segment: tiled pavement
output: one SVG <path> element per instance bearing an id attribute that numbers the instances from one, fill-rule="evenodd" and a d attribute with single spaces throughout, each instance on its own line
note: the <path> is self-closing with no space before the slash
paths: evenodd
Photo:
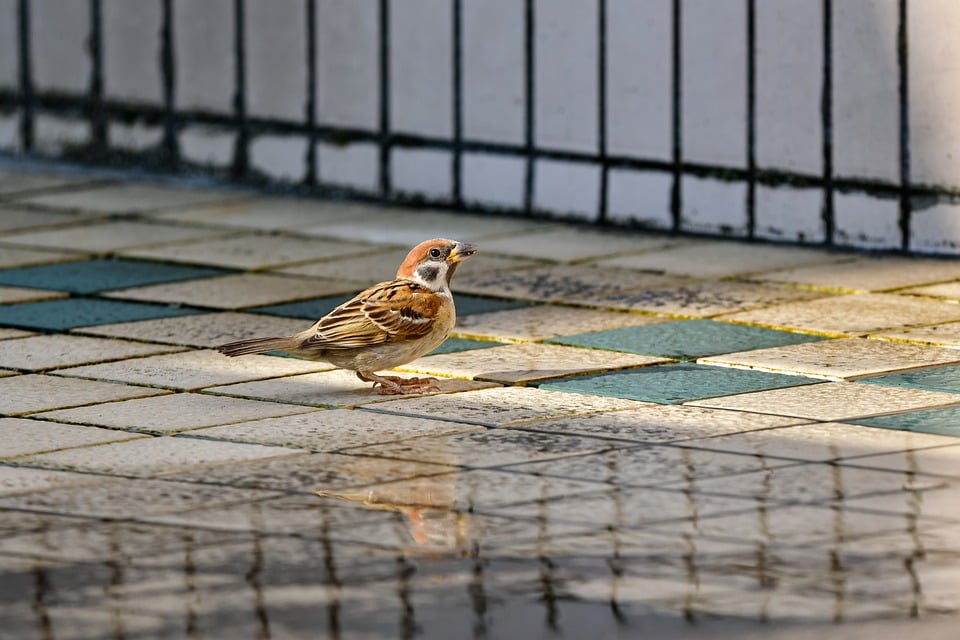
<path id="1" fill-rule="evenodd" d="M 517 620 L 550 636 L 630 636 L 642 619 L 681 635 L 758 621 L 852 634 L 868 621 L 960 622 L 960 261 L 885 257 L 572 228 L 557 224 L 264 197 L 237 191 L 131 184 L 9 168 L 0 175 L 0 582 L 0 617 L 13 637 L 291 637 L 316 628 L 332 637 L 510 637 Z M 461 269 L 454 284 L 461 319 L 453 340 L 401 370 L 438 376 L 440 392 L 420 397 L 380 397 L 350 374 L 320 363 L 269 355 L 224 359 L 209 347 L 247 336 L 295 332 L 366 284 L 389 277 L 411 243 L 436 235 L 478 242 L 482 252 Z"/>

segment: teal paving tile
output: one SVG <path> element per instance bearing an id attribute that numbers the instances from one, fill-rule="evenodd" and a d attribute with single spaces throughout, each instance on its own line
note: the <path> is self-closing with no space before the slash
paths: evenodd
<path id="1" fill-rule="evenodd" d="M 278 316 L 316 320 L 332 310 L 337 306 L 354 296 L 331 296 L 290 303 L 257 307 L 246 310 L 252 312 Z M 459 316 L 518 308 L 530 305 L 521 301 L 511 301 L 485 297 L 454 294 L 457 312 Z"/>
<path id="2" fill-rule="evenodd" d="M 820 381 L 805 377 L 785 375 L 749 370 L 680 363 L 547 382 L 537 385 L 541 389 L 629 399 L 666 404 L 679 404 L 694 400 L 816 383 Z"/>
<path id="3" fill-rule="evenodd" d="M 705 320 L 689 320 L 615 329 L 555 338 L 546 341 L 553 343 L 673 358 L 683 360 L 692 360 L 700 357 L 775 347 L 821 340 L 818 336 Z"/>
<path id="4" fill-rule="evenodd" d="M 223 275 L 226 271 L 213 268 L 126 260 L 96 259 L 94 260 L 69 262 L 0 271 L 0 285 L 53 290 L 85 294 L 109 290 L 172 282 L 219 275 Z"/>
<path id="5" fill-rule="evenodd" d="M 484 349 L 499 346 L 503 346 L 504 343 L 497 342 L 465 339 L 453 338 L 449 338 L 442 344 L 427 355 L 435 355 L 459 352 L 471 350 Z"/>
<path id="6" fill-rule="evenodd" d="M 105 299 L 87 298 L 68 298 L 58 300 L 8 305 L 0 305 L 0 325 L 22 328 L 52 330 L 64 330 L 79 327 L 188 315 L 199 313 L 199 310 L 186 307 L 159 305 Z"/>
<path id="7" fill-rule="evenodd" d="M 960 365 L 948 365 L 858 380 L 859 383 L 901 387 L 933 391 L 937 391 L 960 394 Z"/>
<path id="8" fill-rule="evenodd" d="M 871 417 L 847 421 L 853 424 L 899 430 L 954 436 L 960 437 L 960 406 L 952 406 L 948 407 L 925 409 L 901 414 Z"/>

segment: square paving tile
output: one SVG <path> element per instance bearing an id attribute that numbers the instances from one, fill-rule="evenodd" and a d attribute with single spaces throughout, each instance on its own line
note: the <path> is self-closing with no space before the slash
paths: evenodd
<path id="1" fill-rule="evenodd" d="M 960 320 L 960 306 L 944 302 L 918 299 L 900 295 L 871 293 L 831 297 L 803 302 L 797 302 L 733 314 L 723 319 L 774 328 L 802 330 L 837 336 L 853 336 L 883 330 Z"/>
<path id="2" fill-rule="evenodd" d="M 726 396 L 696 401 L 692 405 L 806 418 L 823 421 L 848 421 L 858 418 L 959 403 L 960 397 L 954 394 L 845 382 L 825 382 L 811 385 Z"/>
<path id="3" fill-rule="evenodd" d="M 95 381 L 34 374 L 0 378 L 0 414 L 11 415 L 131 398 L 163 394 L 161 390 Z"/>
<path id="4" fill-rule="evenodd" d="M 558 262 L 573 262 L 599 258 L 621 253 L 653 250 L 676 244 L 677 240 L 661 235 L 645 235 L 641 233 L 604 230 L 589 230 L 572 227 L 556 226 L 527 231 L 484 241 L 482 250 L 486 252 L 536 258 Z"/>
<path id="5" fill-rule="evenodd" d="M 190 315 L 200 311 L 184 307 L 99 299 L 70 298 L 0 306 L 0 324 L 29 329 L 63 330 L 81 327 L 139 320 Z"/>
<path id="6" fill-rule="evenodd" d="M 66 293 L 25 288 L 0 286 L 0 304 L 20 303 L 45 300 L 61 298 L 66 296 Z"/>
<path id="7" fill-rule="evenodd" d="M 248 310 L 252 312 L 288 317 L 293 317 L 316 320 L 325 315 L 341 304 L 349 300 L 361 291 L 357 290 L 351 293 L 281 304 L 256 307 Z M 503 310 L 525 308 L 530 305 L 526 302 L 460 294 L 455 292 L 454 299 L 459 323 L 466 316 Z"/>
<path id="8" fill-rule="evenodd" d="M 815 341 L 822 339 L 806 334 L 786 332 L 706 320 L 666 322 L 650 326 L 630 327 L 566 336 L 547 341 L 553 343 L 651 355 L 684 360 L 689 360 L 704 356 Z"/>
<path id="9" fill-rule="evenodd" d="M 114 214 L 140 213 L 238 199 L 244 195 L 239 192 L 231 192 L 219 191 L 208 188 L 186 188 L 157 185 L 128 183 L 124 184 L 105 185 L 94 188 L 35 195 L 19 200 L 30 205 L 55 210 L 81 211 Z"/>
<path id="10" fill-rule="evenodd" d="M 213 347 L 237 340 L 269 335 L 289 335 L 306 329 L 310 324 L 302 320 L 274 317 L 256 314 L 229 312 L 201 313 L 195 315 L 103 325 L 79 330 L 86 334 L 90 334 L 196 347 Z"/>
<path id="11" fill-rule="evenodd" d="M 35 335 L 34 333 L 17 329 L 13 329 L 0 327 L 0 340 L 5 340 L 25 337 Z"/>
<path id="12" fill-rule="evenodd" d="M 319 452 L 328 452 L 354 447 L 449 434 L 478 429 L 474 426 L 450 421 L 341 409 L 315 410 L 299 407 L 304 413 L 294 415 L 253 420 L 209 428 L 195 433 L 199 436 L 212 439 L 299 448 Z"/>
<path id="13" fill-rule="evenodd" d="M 666 405 L 641 403 L 637 402 L 635 408 L 628 408 L 607 412 L 551 419 L 521 424 L 522 428 L 551 432 L 585 435 L 648 443 L 663 442 L 678 442 L 701 438 L 711 438 L 728 434 L 759 431 L 764 434 L 768 429 L 801 423 L 803 419 L 743 412 L 712 409 L 682 405 Z M 540 391 L 541 395 L 552 392 Z"/>
<path id="14" fill-rule="evenodd" d="M 960 301 L 960 282 L 950 282 L 946 283 L 913 288 L 900 291 L 900 293 L 907 294 L 912 294 L 937 298 L 941 298 L 955 302 Z"/>
<path id="15" fill-rule="evenodd" d="M 960 322 L 946 323 L 908 329 L 879 332 L 870 336 L 871 338 L 955 348 L 960 348 Z"/>
<path id="16" fill-rule="evenodd" d="M 193 467 L 205 467 L 232 462 L 297 454 L 301 452 L 287 448 L 216 441 L 170 436 L 159 436 L 29 456 L 21 458 L 20 462 L 49 468 L 83 470 L 103 473 L 143 477 L 161 474 L 165 475 Z"/>
<path id="17" fill-rule="evenodd" d="M 917 474 L 941 476 L 960 479 L 960 445 L 950 446 L 900 452 L 858 458 L 843 464 L 850 466 L 882 469 L 904 473 L 908 479 Z M 948 515 L 956 517 L 956 512 Z"/>
<path id="18" fill-rule="evenodd" d="M 368 403 L 388 401 L 398 396 L 378 395 L 373 389 L 371 383 L 360 381 L 353 372 L 339 369 L 335 370 L 214 387 L 205 391 L 209 393 L 319 407 L 350 407 Z M 458 379 L 439 379 L 432 385 L 439 389 L 438 393 L 449 393 L 497 386 L 492 383 Z M 279 358 L 275 360 L 289 360 Z"/>
<path id="19" fill-rule="evenodd" d="M 358 210 L 368 210 L 370 206 L 341 201 L 296 197 L 267 197 L 259 194 L 245 193 L 241 199 L 231 199 L 218 202 L 166 210 L 149 212 L 151 218 L 164 220 L 211 224 L 223 227 L 269 231 L 282 231 L 313 226 L 325 222 L 355 218 Z"/>
<path id="20" fill-rule="evenodd" d="M 0 458 L 7 458 L 43 452 L 133 439 L 146 436 L 138 434 L 87 426 L 70 425 L 40 420 L 17 418 L 0 418 Z"/>
<path id="21" fill-rule="evenodd" d="M 855 338 L 848 338 L 770 348 L 715 356 L 701 359 L 703 363 L 763 370 L 781 373 L 798 374 L 834 380 L 849 379 L 886 372 L 927 367 L 940 364 L 960 362 L 960 351 L 942 348 Z"/>
<path id="22" fill-rule="evenodd" d="M 22 467 L 0 466 L 0 496 L 12 496 L 19 494 L 45 490 L 73 485 L 88 485 L 102 482 L 102 478 L 86 474 Z"/>
<path id="23" fill-rule="evenodd" d="M 455 290 L 473 294 L 547 302 L 561 302 L 579 295 L 599 295 L 603 293 L 680 285 L 686 281 L 677 278 L 623 269 L 558 265 L 518 271 L 502 271 L 475 273 L 466 271 L 458 276 L 454 286 Z"/>
<path id="24" fill-rule="evenodd" d="M 181 393 L 147 398 L 141 398 L 42 413 L 39 417 L 60 422 L 87 424 L 118 429 L 129 429 L 155 433 L 165 433 L 196 429 L 256 419 L 297 414 L 309 411 L 306 407 L 270 402 L 188 393 Z"/>
<path id="25" fill-rule="evenodd" d="M 32 371 L 113 360 L 132 357 L 176 351 L 177 348 L 117 340 L 66 335 L 42 335 L 27 337 L 5 344 L 0 351 L 0 367 Z"/>
<path id="26" fill-rule="evenodd" d="M 100 221 L 71 227 L 4 235 L 3 242 L 12 245 L 30 247 L 39 247 L 96 252 L 110 252 L 125 249 L 208 238 L 224 235 L 224 230 L 209 229 L 131 221 Z"/>
<path id="27" fill-rule="evenodd" d="M 280 376 L 286 376 L 330 369 L 331 365 L 303 360 L 259 355 L 252 355 L 235 358 L 226 357 L 213 350 L 202 350 L 152 356 L 116 362 L 62 369 L 58 371 L 58 375 L 125 382 L 177 389 L 193 389 Z"/>
<path id="28" fill-rule="evenodd" d="M 836 423 L 817 423 L 725 435 L 685 441 L 684 445 L 711 450 L 817 462 L 825 462 L 839 459 L 955 444 L 957 441 L 950 437 L 879 429 L 852 424 Z"/>
<path id="29" fill-rule="evenodd" d="M 146 301 L 180 304 L 190 304 L 206 307 L 233 309 L 262 306 L 341 293 L 352 286 L 339 281 L 303 278 L 261 273 L 247 273 L 182 282 L 119 290 L 106 294 L 110 297 Z"/>
<path id="30" fill-rule="evenodd" d="M 762 275 L 764 280 L 798 284 L 827 289 L 851 292 L 881 291 L 938 282 L 960 278 L 960 264 L 954 261 L 918 258 L 906 258 L 886 256 L 881 258 L 859 257 L 846 262 L 811 265 Z"/>
<path id="31" fill-rule="evenodd" d="M 529 342 L 588 332 L 663 323 L 665 319 L 626 313 L 622 313 L 553 305 L 539 305 L 530 307 L 468 315 L 464 317 L 459 312 L 455 334 L 470 337 L 479 337 L 510 342 Z"/>
<path id="32" fill-rule="evenodd" d="M 0 246 L 0 268 L 6 269 L 67 261 L 73 261 L 85 258 L 85 255 L 77 252 L 58 251 L 4 246 Z"/>
<path id="33" fill-rule="evenodd" d="M 526 387 L 501 387 L 439 396 L 403 398 L 363 407 L 368 410 L 411 416 L 419 416 L 494 427 L 522 424 L 526 425 L 532 421 L 627 409 L 641 405 L 633 401 L 540 390 Z"/>
<path id="34" fill-rule="evenodd" d="M 950 436 L 960 436 L 960 405 L 940 408 L 923 409 L 892 415 L 876 416 L 853 420 L 854 423 L 874 427 L 924 433 L 939 434 Z"/>
<path id="35" fill-rule="evenodd" d="M 7 196 L 13 196 L 27 192 L 56 189 L 61 189 L 66 187 L 89 188 L 96 186 L 95 182 L 86 177 L 78 175 L 71 175 L 67 173 L 40 172 L 32 169 L 27 171 L 23 171 L 4 167 L 0 172 L 0 194 Z"/>
<path id="36" fill-rule="evenodd" d="M 527 343 L 502 345 L 488 349 L 423 357 L 397 369 L 431 375 L 440 375 L 505 383 L 517 383 L 654 364 L 667 361 L 662 358 L 606 352 L 553 345 Z"/>
<path id="37" fill-rule="evenodd" d="M 449 338 L 427 355 L 436 355 L 448 353 L 459 353 L 459 352 L 490 348 L 502 345 L 502 343 L 490 341 L 486 341 L 456 338 Z"/>
<path id="38" fill-rule="evenodd" d="M 0 284 L 77 293 L 94 293 L 100 291 L 195 279 L 225 274 L 222 270 L 206 268 L 126 260 L 97 259 L 84 261 L 70 262 L 0 271 Z"/>
<path id="39" fill-rule="evenodd" d="M 240 269 L 260 269 L 324 258 L 330 258 L 374 251 L 376 247 L 355 242 L 332 241 L 286 235 L 243 235 L 234 237 L 222 238 L 143 249 L 129 250 L 123 253 L 133 257 L 199 264 L 207 264 Z M 392 272 L 386 272 L 383 279 L 388 279 Z"/>
<path id="40" fill-rule="evenodd" d="M 72 213 L 60 212 L 36 211 L 10 204 L 5 206 L 0 206 L 0 234 L 38 228 L 51 227 L 77 222 L 80 218 Z"/>
<path id="41" fill-rule="evenodd" d="M 636 291 L 607 292 L 578 292 L 563 298 L 568 302 L 597 307 L 654 313 L 687 318 L 702 318 L 800 300 L 824 297 L 821 293 L 742 282 L 716 282 L 684 283 L 674 282 L 663 286 Z"/>
<path id="42" fill-rule="evenodd" d="M 622 372 L 617 372 L 573 378 L 540 384 L 541 389 L 553 390 L 629 399 L 666 404 L 679 404 L 693 400 L 756 391 L 810 384 L 815 381 L 808 378 L 763 372 L 704 366 L 695 364 L 671 364 Z"/>
<path id="43" fill-rule="evenodd" d="M 604 259 L 596 263 L 600 265 L 638 269 L 675 275 L 702 278 L 722 278 L 791 267 L 807 264 L 820 264 L 842 260 L 849 260 L 849 256 L 840 253 L 832 254 L 823 250 L 776 245 L 766 245 L 732 241 L 690 242 L 636 254 L 630 254 Z"/>
<path id="44" fill-rule="evenodd" d="M 527 308 L 530 303 L 521 301 L 500 299 L 466 294 L 454 293 L 454 298 L 458 318 L 475 314 L 495 312 L 506 310 Z"/>
<path id="45" fill-rule="evenodd" d="M 956 393 L 960 393 L 960 365 L 947 365 L 875 377 L 859 381 L 866 384 L 871 384 Z"/>

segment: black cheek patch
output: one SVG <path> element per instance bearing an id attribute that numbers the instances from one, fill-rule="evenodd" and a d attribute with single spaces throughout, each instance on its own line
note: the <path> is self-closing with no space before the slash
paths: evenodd
<path id="1" fill-rule="evenodd" d="M 430 265 L 423 265 L 418 268 L 417 271 L 418 276 L 425 282 L 432 282 L 436 280 L 439 274 L 439 267 Z"/>

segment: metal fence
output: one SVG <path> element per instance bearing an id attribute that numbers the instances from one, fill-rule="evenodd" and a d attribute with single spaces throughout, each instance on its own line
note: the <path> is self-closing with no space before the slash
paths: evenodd
<path id="1" fill-rule="evenodd" d="M 960 229 L 940 234 L 942 242 L 915 242 L 913 228 L 916 203 L 944 205 L 949 220 L 960 188 L 911 176 L 911 50 L 908 0 L 874 1 L 896 20 L 882 51 L 895 51 L 896 176 L 858 175 L 836 170 L 836 12 L 842 3 L 826 0 L 782 3 L 817 19 L 816 31 L 807 30 L 801 45 L 818 66 L 817 130 L 809 132 L 819 149 L 819 170 L 762 161 L 757 152 L 769 128 L 760 130 L 759 64 L 767 53 L 759 37 L 758 12 L 780 10 L 756 0 L 715 1 L 746 21 L 716 43 L 744 39 L 739 67 L 729 71 L 742 121 L 714 123 L 717 130 L 735 125 L 742 162 L 719 162 L 689 151 L 705 135 L 687 123 L 693 99 L 703 102 L 703 89 L 690 90 L 707 71 L 694 66 L 705 54 L 698 48 L 709 3 L 702 0 L 595 0 L 591 3 L 517 0 L 511 10 L 520 24 L 484 32 L 484 15 L 508 5 L 497 1 L 484 8 L 459 0 L 362 0 L 352 5 L 334 0 L 285 0 L 264 10 L 264 0 L 226 0 L 208 5 L 224 8 L 216 23 L 217 38 L 229 37 L 229 59 L 218 61 L 217 83 L 229 82 L 231 99 L 227 110 L 186 104 L 178 97 L 181 73 L 195 73 L 197 58 L 186 62 L 178 44 L 178 13 L 196 12 L 205 0 L 83 0 L 65 4 L 56 0 L 0 0 L 0 9 L 17 46 L 2 51 L 16 56 L 16 82 L 5 86 L 0 73 L 0 112 L 16 122 L 16 135 L 6 149 L 30 154 L 57 155 L 90 163 L 133 165 L 166 172 L 207 171 L 234 181 L 294 187 L 307 193 L 330 194 L 485 211 L 495 209 L 523 215 L 550 215 L 602 224 L 631 224 L 667 230 L 821 244 L 952 253 L 960 243 Z M 338 11 L 361 11 L 374 22 L 349 38 L 373 37 L 375 73 L 369 90 L 376 100 L 376 121 L 365 127 L 326 121 L 320 98 L 326 89 L 320 68 L 325 18 Z M 670 83 L 648 89 L 668 104 L 668 122 L 636 122 L 636 127 L 665 127 L 670 142 L 666 153 L 624 152 L 610 119 L 625 80 L 624 18 L 658 16 L 662 43 L 655 61 L 637 59 L 637 65 L 662 67 Z M 466 125 L 472 97 L 465 67 L 465 41 L 485 37 L 506 43 L 514 34 L 522 39 L 513 68 L 520 76 L 521 135 L 511 140 L 479 136 Z M 394 63 L 398 17 L 411 24 L 410 12 L 443 17 L 440 28 L 424 32 L 427 42 L 445 42 L 433 54 L 447 71 L 428 80 L 449 104 L 441 111 L 444 134 L 416 131 L 397 124 L 396 88 L 411 81 Z M 290 12 L 299 32 L 257 47 L 256 57 L 271 47 L 299 60 L 300 114 L 272 115 L 250 109 L 251 29 L 258 26 L 265 11 Z M 538 135 L 544 112 L 565 105 L 539 90 L 545 64 L 556 77 L 555 49 L 543 49 L 543 39 L 572 32 L 593 51 L 587 91 L 571 87 L 584 111 L 568 119 L 581 129 L 591 119 L 592 140 L 586 145 Z M 105 52 L 123 32 L 122 13 L 139 25 L 152 19 L 156 40 L 141 43 L 158 86 L 155 101 L 111 94 L 105 84 Z M 37 84 L 38 59 L 69 53 L 68 46 L 38 46 L 62 35 L 52 19 L 82 21 L 85 46 L 72 54 L 85 58 L 87 75 L 72 88 Z M 818 205 L 806 230 L 779 232 L 766 222 L 757 191 L 783 189 L 816 196 Z M 519 172 L 516 198 L 496 199 L 465 190 L 465 159 L 471 157 L 510 159 Z M 450 186 L 433 191 L 397 186 L 395 155 L 406 150 L 442 152 Z M 837 198 L 849 194 L 867 196 L 895 212 L 895 227 L 865 239 L 838 221 Z M 743 205 L 726 221 L 692 224 L 686 214 L 690 180 L 738 188 L 734 201 Z M 362 186 L 326 177 L 318 148 L 343 148 L 359 145 L 375 150 L 374 179 Z M 557 205 L 558 197 L 539 197 L 564 182 L 564 172 L 549 180 L 538 174 L 546 164 L 579 167 L 589 172 L 587 204 L 569 212 Z M 251 161 L 251 146 L 266 135 L 296 140 L 292 172 L 282 177 Z M 215 129 L 228 150 L 220 162 L 199 162 L 184 152 L 183 135 L 194 127 Z M 84 124 L 84 134 L 53 150 L 38 142 L 45 126 L 37 119 L 50 116 Z M 666 185 L 665 198 L 649 200 L 643 189 L 614 196 L 612 182 L 624 175 L 649 175 Z M 156 132 L 156 138 L 135 148 L 113 143 L 112 126 L 138 126 Z M 870 215 L 851 214 L 860 230 L 871 227 Z M 631 214 L 626 201 L 649 213 Z M 43 67 L 58 64 L 44 58 Z"/>

